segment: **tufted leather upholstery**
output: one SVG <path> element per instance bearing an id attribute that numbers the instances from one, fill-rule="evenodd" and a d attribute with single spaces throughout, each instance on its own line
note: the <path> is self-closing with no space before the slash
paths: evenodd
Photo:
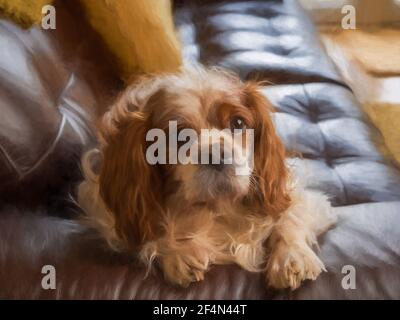
<path id="1" fill-rule="evenodd" d="M 245 79 L 268 80 L 276 85 L 263 87 L 263 92 L 276 107 L 275 121 L 278 132 L 290 153 L 302 155 L 295 166 L 308 175 L 307 182 L 309 186 L 326 192 L 341 215 L 339 224 L 320 239 L 321 249 L 320 254 L 329 271 L 314 282 L 307 282 L 296 292 L 282 291 L 276 292 L 265 288 L 263 274 L 248 273 L 235 266 L 220 266 L 212 268 L 203 282 L 193 284 L 187 289 L 175 288 L 166 284 L 157 272 L 145 278 L 145 270 L 129 259 L 109 252 L 95 234 L 71 220 L 25 209 L 20 211 L 3 205 L 0 211 L 0 298 L 54 298 L 195 299 L 217 299 L 392 298 L 399 298 L 400 272 L 400 235 L 398 231 L 400 202 L 386 202 L 400 199 L 400 172 L 385 156 L 381 136 L 365 119 L 352 93 L 342 81 L 318 43 L 312 24 L 294 0 L 240 1 L 176 1 L 176 22 L 184 44 L 185 57 L 188 61 L 227 67 L 236 71 Z M 118 88 L 118 83 L 104 62 L 107 58 L 74 9 L 57 1 L 57 31 L 45 31 L 34 28 L 25 32 L 5 21 L 0 21 L 0 203 L 40 205 L 53 215 L 58 215 L 60 211 L 72 212 L 63 201 L 80 177 L 77 161 L 82 151 L 95 141 L 91 123 L 104 109 Z M 41 267 L 47 263 L 57 268 L 57 290 L 41 289 Z M 344 290 L 341 286 L 343 265 L 353 265 L 357 272 L 357 290 Z"/>
<path id="2" fill-rule="evenodd" d="M 317 81 L 343 84 L 333 66 L 332 62 L 326 57 L 318 43 L 313 26 L 295 0 L 275 1 L 257 1 L 248 1 L 186 1 L 184 6 L 176 9 L 176 21 L 184 46 L 185 57 L 189 61 L 200 61 L 204 64 L 221 66 L 237 72 L 244 79 L 268 80 L 274 83 L 301 83 Z"/>
<path id="3" fill-rule="evenodd" d="M 276 107 L 277 111 L 275 118 L 276 128 L 288 151 L 301 155 L 301 160 L 296 160 L 295 170 L 301 170 L 301 176 L 305 176 L 307 185 L 312 188 L 323 191 L 330 196 L 333 206 L 363 203 L 400 200 L 400 172 L 394 164 L 383 156 L 383 141 L 380 134 L 368 121 L 360 110 L 359 104 L 349 90 L 341 86 L 323 83 L 309 83 L 309 84 L 285 86 L 272 86 L 264 89 L 264 93 Z"/>

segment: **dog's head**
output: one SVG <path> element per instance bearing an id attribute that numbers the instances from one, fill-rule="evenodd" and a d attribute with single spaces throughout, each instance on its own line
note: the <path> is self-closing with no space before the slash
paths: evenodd
<path id="1" fill-rule="evenodd" d="M 166 201 L 172 194 L 189 204 L 212 205 L 220 201 L 241 201 L 260 214 L 275 214 L 287 208 L 289 200 L 286 190 L 286 174 L 284 149 L 275 132 L 270 116 L 271 106 L 260 92 L 257 83 L 243 83 L 235 75 L 216 69 L 197 69 L 177 74 L 146 78 L 128 88 L 105 116 L 100 130 L 102 162 L 99 174 L 99 184 L 100 194 L 107 207 L 114 213 L 116 221 L 115 228 L 120 237 L 128 244 L 139 244 L 154 237 L 157 233 L 157 226 L 168 209 Z"/>

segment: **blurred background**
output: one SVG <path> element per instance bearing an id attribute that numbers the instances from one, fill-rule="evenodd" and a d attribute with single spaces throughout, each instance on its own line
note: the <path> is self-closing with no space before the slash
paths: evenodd
<path id="1" fill-rule="evenodd" d="M 383 135 L 387 145 L 396 159 L 400 159 L 400 145 L 398 129 L 400 123 L 400 0 L 300 0 L 301 4 L 310 14 L 316 26 L 327 53 L 333 61 L 348 85 L 352 88 L 364 111 Z M 355 10 L 355 29 L 342 29 L 342 20 L 348 12 L 342 13 L 342 8 L 347 5 L 352 5 Z"/>

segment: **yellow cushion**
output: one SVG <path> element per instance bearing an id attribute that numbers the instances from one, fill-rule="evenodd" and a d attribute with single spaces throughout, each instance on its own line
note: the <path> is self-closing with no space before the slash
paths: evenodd
<path id="1" fill-rule="evenodd" d="M 0 16 L 6 18 L 13 20 L 21 26 L 27 28 L 34 24 L 39 23 L 42 18 L 42 7 L 53 2 L 53 0 L 0 0 Z"/>
<path id="2" fill-rule="evenodd" d="M 396 161 L 400 166 L 400 105 L 393 104 L 387 103 L 373 103 L 372 102 L 364 104 L 364 109 L 373 123 L 378 128 L 382 135 L 385 141 L 385 144 Z"/>
<path id="3" fill-rule="evenodd" d="M 121 78 L 128 79 L 134 74 L 145 73 L 174 72 L 180 68 L 182 61 L 180 45 L 175 33 L 170 0 L 80 0 L 89 22 L 94 29 L 99 33 L 112 55 Z M 28 27 L 41 21 L 42 17 L 42 7 L 53 2 L 53 0 L 0 0 L 0 15 L 11 19 L 24 27 Z"/>
<path id="4" fill-rule="evenodd" d="M 170 0 L 80 0 L 90 24 L 98 32 L 113 55 L 121 77 L 127 79 L 134 74 L 141 73 L 172 72 L 177 70 L 182 62 L 180 45 L 175 33 Z"/>

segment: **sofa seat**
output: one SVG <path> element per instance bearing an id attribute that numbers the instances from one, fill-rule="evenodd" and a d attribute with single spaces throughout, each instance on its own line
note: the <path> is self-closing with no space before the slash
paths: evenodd
<path id="1" fill-rule="evenodd" d="M 179 288 L 167 285 L 158 271 L 146 276 L 146 269 L 125 257 L 112 254 L 96 235 L 75 222 L 61 218 L 53 217 L 36 212 L 22 214 L 12 209 L 3 209 L 0 214 L 0 298 L 17 299 L 224 299 L 400 299 L 400 231 L 398 227 L 400 223 L 400 202 L 373 203 L 334 208 L 340 218 L 337 226 L 320 239 L 320 249 L 319 254 L 328 269 L 315 281 L 307 281 L 297 290 L 293 292 L 289 290 L 275 291 L 266 288 L 263 273 L 248 273 L 236 266 L 214 266 L 207 274 L 204 281 L 192 284 L 187 288 Z M 56 269 L 56 290 L 43 290 L 41 286 L 42 275 L 41 270 L 44 265 L 53 265 Z M 342 273 L 344 266 L 351 266 L 355 268 L 355 289 L 346 289 L 342 287 L 342 281 L 346 273 Z"/>

